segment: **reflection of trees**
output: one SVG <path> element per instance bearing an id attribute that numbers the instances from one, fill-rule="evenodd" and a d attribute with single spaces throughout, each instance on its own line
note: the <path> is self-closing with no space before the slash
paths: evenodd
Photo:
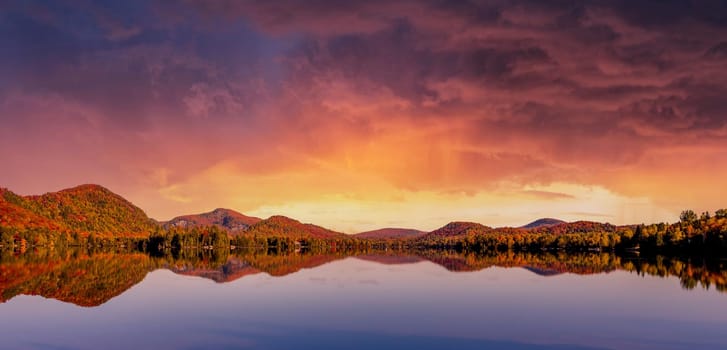
<path id="1" fill-rule="evenodd" d="M 494 266 L 503 267 L 527 267 L 545 271 L 565 273 L 566 272 L 582 274 L 588 274 L 612 271 L 618 268 L 619 258 L 615 255 L 603 253 L 579 253 L 571 254 L 563 252 L 552 253 L 548 252 L 537 253 L 508 251 L 504 252 L 490 252 L 485 254 L 467 253 L 460 253 L 451 251 L 429 250 L 417 251 L 418 255 L 437 264 L 441 265 L 451 271 L 475 271 Z"/>
<path id="2" fill-rule="evenodd" d="M 332 253 L 310 252 L 299 254 L 292 252 L 277 254 L 270 252 L 265 252 L 265 254 L 259 254 L 254 251 L 244 251 L 239 253 L 236 257 L 247 262 L 254 267 L 273 276 L 284 276 L 298 271 L 305 268 L 314 268 L 327 263 L 344 258 L 346 255 L 342 253 Z"/>
<path id="3" fill-rule="evenodd" d="M 622 270 L 643 275 L 679 278 L 682 288 L 691 290 L 700 285 L 704 288 L 714 287 L 720 292 L 727 291 L 727 262 L 718 259 L 653 256 L 643 257 L 617 255 L 608 253 L 520 252 L 493 252 L 486 254 L 464 253 L 442 250 L 377 251 L 372 250 L 280 252 L 273 250 L 181 250 L 157 252 L 151 255 L 134 251 L 90 250 L 58 250 L 47 249 L 19 253 L 0 251 L 0 300 L 5 301 L 17 295 L 37 295 L 83 306 L 97 306 L 122 293 L 142 280 L 148 272 L 158 269 L 166 269 L 179 274 L 206 278 L 222 283 L 262 272 L 274 276 L 284 276 L 306 268 L 313 268 L 345 257 L 356 256 L 368 261 L 395 264 L 428 260 L 451 271 L 476 271 L 491 267 L 522 268 L 546 276 L 563 273 L 590 274 Z"/>
<path id="4" fill-rule="evenodd" d="M 419 255 L 452 271 L 474 271 L 494 266 L 503 267 L 522 267 L 539 274 L 548 275 L 560 273 L 591 274 L 622 270 L 643 275 L 663 277 L 679 277 L 682 286 L 686 289 L 694 289 L 698 284 L 707 289 L 714 285 L 715 289 L 721 292 L 727 291 L 727 264 L 724 260 L 699 257 L 690 259 L 673 257 L 657 256 L 640 257 L 630 256 L 623 256 L 607 253 L 567 253 L 561 252 L 555 253 L 547 252 L 537 253 L 509 252 L 485 254 L 460 253 L 432 250 L 418 251 Z"/>
<path id="5" fill-rule="evenodd" d="M 155 257 L 155 265 L 159 268 L 165 268 L 179 274 L 203 277 L 220 282 L 228 282 L 247 275 L 263 272 L 273 276 L 284 276 L 298 271 L 305 268 L 314 268 L 323 264 L 346 257 L 345 253 L 315 251 L 308 251 L 304 253 L 297 253 L 293 251 L 286 251 L 282 252 L 270 249 L 254 250 L 239 249 L 231 252 L 227 250 L 220 251 L 208 250 L 185 250 Z"/>
<path id="6" fill-rule="evenodd" d="M 66 252 L 58 253 L 42 252 L 38 254 L 28 253 L 18 256 L 3 256 L 0 268 L 0 298 L 4 301 L 21 294 L 28 295 L 37 295 L 83 306 L 97 306 L 122 293 L 142 280 L 148 271 L 149 256 L 139 253 L 129 253 L 119 254 L 107 252 L 90 254 L 74 252 L 70 253 Z"/>

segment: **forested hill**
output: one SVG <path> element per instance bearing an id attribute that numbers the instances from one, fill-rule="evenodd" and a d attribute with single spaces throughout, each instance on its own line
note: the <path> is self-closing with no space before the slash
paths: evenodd
<path id="1" fill-rule="evenodd" d="M 403 246 L 423 248 L 455 248 L 461 250 L 481 251 L 497 249 L 530 250 L 635 250 L 668 253 L 703 252 L 727 254 L 727 209 L 698 214 L 686 209 L 677 222 L 670 224 L 633 225 L 617 226 L 611 224 L 588 221 L 563 222 L 552 219 L 539 220 L 527 227 L 491 227 L 472 222 L 452 222 L 429 233 L 397 229 L 383 229 L 359 235 L 348 235 L 308 223 L 303 223 L 285 216 L 273 216 L 263 220 L 246 216 L 228 209 L 218 209 L 210 213 L 180 217 L 167 223 L 159 223 L 151 219 L 139 208 L 120 196 L 99 185 L 83 185 L 42 195 L 20 196 L 6 189 L 0 189 L 0 248 L 22 249 L 32 246 L 60 245 L 111 246 L 133 245 L 145 249 L 158 249 L 192 247 L 221 248 L 253 245 L 281 248 L 287 248 L 305 245 L 332 246 L 375 246 L 381 248 L 392 246 Z"/>
<path id="2" fill-rule="evenodd" d="M 446 225 L 427 234 L 422 237 L 429 238 L 445 237 L 460 236 L 464 236 L 472 234 L 480 234 L 492 232 L 492 228 L 478 223 L 468 222 L 451 222 Z"/>
<path id="3" fill-rule="evenodd" d="M 541 218 L 521 227 L 522 228 L 526 229 L 530 229 L 544 227 L 549 227 L 554 226 L 560 224 L 565 224 L 566 222 L 558 219 L 550 218 Z"/>
<path id="4" fill-rule="evenodd" d="M 83 185 L 47 194 L 30 196 L 20 196 L 6 189 L 0 189 L 0 228 L 21 232 L 29 232 L 52 231 L 81 234 L 96 234 L 100 236 L 129 237 L 145 237 L 157 228 L 157 224 L 145 214 L 143 210 L 137 207 L 122 197 L 99 185 Z"/>
<path id="5" fill-rule="evenodd" d="M 177 227 L 187 228 L 211 226 L 216 226 L 225 230 L 234 235 L 246 230 L 251 226 L 261 221 L 261 218 L 247 216 L 230 209 L 219 208 L 209 212 L 205 213 L 179 216 L 174 218 L 169 221 L 161 223 L 164 228 Z"/>
<path id="6" fill-rule="evenodd" d="M 186 236 L 185 244 L 193 246 L 206 243 L 214 228 L 224 229 L 222 235 L 253 237 L 281 237 L 293 239 L 311 238 L 320 239 L 338 239 L 347 238 L 345 234 L 282 216 L 273 216 L 264 220 L 247 216 L 228 209 L 217 209 L 209 213 L 181 216 L 166 222 L 157 222 L 151 219 L 140 209 L 122 197 L 99 185 L 83 185 L 42 195 L 20 196 L 6 189 L 0 189 L 0 246 L 11 246 L 26 245 L 37 246 L 61 244 L 77 244 L 96 245 L 98 239 L 103 239 L 103 244 L 126 244 L 141 240 L 148 241 L 153 237 L 164 242 L 167 236 L 171 237 L 175 235 Z M 220 244 L 230 241 L 222 240 Z"/>
<path id="7" fill-rule="evenodd" d="M 373 230 L 371 231 L 361 232 L 353 235 L 353 237 L 360 238 L 385 239 L 408 239 L 418 237 L 428 233 L 423 231 L 413 229 L 403 228 L 384 228 L 382 229 Z"/>
<path id="8" fill-rule="evenodd" d="M 278 215 L 259 222 L 250 226 L 245 234 L 249 236 L 255 235 L 264 236 L 277 236 L 293 238 L 299 238 L 308 237 L 322 239 L 327 239 L 346 238 L 345 234 L 327 229 L 319 226 L 307 223 L 302 223 L 296 220 L 283 216 Z"/>

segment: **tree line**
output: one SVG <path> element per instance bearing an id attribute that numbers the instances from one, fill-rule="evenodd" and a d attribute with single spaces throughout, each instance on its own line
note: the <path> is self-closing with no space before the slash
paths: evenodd
<path id="1" fill-rule="evenodd" d="M 551 250 L 582 251 L 594 250 L 601 251 L 618 251 L 637 250 L 641 252 L 660 253 L 694 253 L 727 254 L 727 210 L 721 208 L 712 215 L 706 211 L 699 216 L 691 210 L 683 211 L 678 222 L 671 224 L 663 223 L 644 225 L 612 226 L 607 230 L 572 233 L 554 234 L 546 230 L 515 230 L 509 229 L 505 232 L 492 231 L 483 233 L 475 233 L 462 236 L 436 237 L 426 237 L 413 243 L 418 247 L 443 249 L 450 248 L 462 251 L 473 251 L 477 252 L 514 250 L 519 251 Z"/>
<path id="2" fill-rule="evenodd" d="M 39 227 L 27 227 L 23 228 L 0 226 L 0 248 L 23 250 L 32 247 L 79 247 L 133 247 L 142 251 L 158 251 L 187 248 L 204 249 L 225 249 L 241 247 L 254 247 L 284 251 L 291 251 L 303 249 L 405 249 L 451 249 L 476 252 L 515 250 L 520 251 L 554 250 L 573 251 L 622 251 L 637 250 L 641 252 L 673 254 L 681 253 L 698 254 L 727 254 L 727 209 L 720 209 L 713 214 L 706 212 L 698 215 L 692 210 L 683 211 L 678 222 L 621 226 L 607 225 L 562 224 L 549 228 L 524 229 L 508 228 L 480 231 L 474 230 L 462 235 L 444 236 L 427 235 L 413 239 L 364 239 L 348 236 L 327 238 L 299 235 L 291 236 L 284 233 L 267 232 L 263 234 L 243 232 L 234 236 L 216 226 L 184 228 L 176 227 L 165 229 L 157 224 L 146 237 L 105 235 Z"/>

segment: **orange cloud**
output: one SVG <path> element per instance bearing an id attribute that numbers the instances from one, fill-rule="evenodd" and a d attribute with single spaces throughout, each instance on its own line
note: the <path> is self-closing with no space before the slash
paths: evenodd
<path id="1" fill-rule="evenodd" d="M 32 10 L 18 2 L 0 20 L 8 34 L 0 38 L 0 74 L 7 78 L 0 82 L 0 184 L 23 193 L 39 193 L 87 182 L 101 183 L 133 200 L 158 219 L 225 206 L 256 215 L 284 214 L 350 231 L 395 225 L 431 229 L 452 219 L 474 220 L 493 225 L 518 225 L 540 216 L 608 218 L 616 223 L 674 219 L 681 209 L 710 210 L 724 207 L 727 140 L 725 46 L 726 27 L 701 8 L 680 9 L 669 3 L 656 12 L 639 4 L 590 4 L 571 9 L 538 2 L 473 4 L 420 1 L 329 2 L 241 1 L 159 3 L 131 2 L 127 10 L 117 12 L 71 5 L 49 8 L 39 4 Z M 66 13 L 87 14 L 83 32 L 62 25 Z"/>

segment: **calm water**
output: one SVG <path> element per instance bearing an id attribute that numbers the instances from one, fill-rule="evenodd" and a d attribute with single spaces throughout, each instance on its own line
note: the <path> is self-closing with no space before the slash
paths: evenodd
<path id="1" fill-rule="evenodd" d="M 727 294 L 716 290 L 715 282 L 722 288 L 725 274 L 719 266 L 708 271 L 686 263 L 657 260 L 647 263 L 603 255 L 572 257 L 493 256 L 485 258 L 451 255 L 399 256 L 289 255 L 220 256 L 194 259 L 152 258 L 142 254 L 98 254 L 89 255 L 36 256 L 4 257 L 0 269 L 0 286 L 4 303 L 0 304 L 0 347 L 11 349 L 174 349 L 238 348 L 273 349 L 309 348 L 318 349 L 650 349 L 727 349 Z M 711 286 L 705 289 L 694 277 Z"/>

